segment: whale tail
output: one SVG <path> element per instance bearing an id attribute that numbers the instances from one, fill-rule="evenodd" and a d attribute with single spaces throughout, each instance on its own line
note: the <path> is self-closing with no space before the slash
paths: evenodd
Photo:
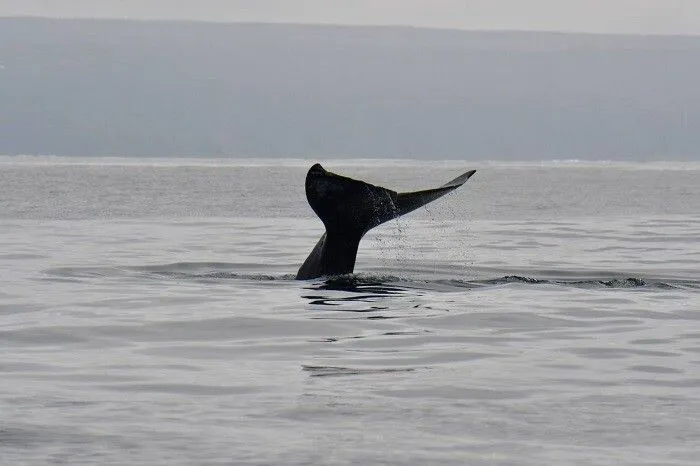
<path id="1" fill-rule="evenodd" d="M 324 224 L 326 231 L 299 270 L 296 279 L 308 279 L 326 275 L 334 275 L 353 272 L 359 242 L 367 231 L 387 221 L 399 217 L 441 197 L 462 185 L 474 174 L 475 170 L 468 171 L 440 187 L 422 191 L 401 193 L 329 172 L 319 164 L 315 164 L 308 171 L 305 185 L 306 193 L 309 204 Z"/>
<path id="2" fill-rule="evenodd" d="M 399 215 L 403 215 L 431 202 L 441 197 L 459 187 L 463 185 L 470 177 L 476 173 L 476 170 L 470 170 L 452 180 L 438 188 L 420 191 L 403 193 L 398 193 L 397 204 Z"/>

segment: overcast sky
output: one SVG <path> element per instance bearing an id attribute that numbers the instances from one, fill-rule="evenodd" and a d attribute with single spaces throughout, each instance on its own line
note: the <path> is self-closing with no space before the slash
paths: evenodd
<path id="1" fill-rule="evenodd" d="M 1 0 L 0 5 L 0 16 L 101 17 L 139 19 L 178 19 L 235 22 L 281 22 L 388 25 L 392 24 L 465 29 L 487 29 L 544 30 L 608 33 L 673 34 L 700 34 L 700 0 L 196 0 Z"/>

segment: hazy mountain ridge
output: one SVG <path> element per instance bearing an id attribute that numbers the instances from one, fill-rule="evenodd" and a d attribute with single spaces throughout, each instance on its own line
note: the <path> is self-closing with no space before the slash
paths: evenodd
<path id="1" fill-rule="evenodd" d="M 450 31 L 411 28 L 82 20 L 0 19 L 0 154 L 107 155 L 306 156 L 533 159 L 571 158 L 592 159 L 697 159 L 700 142 L 700 37 L 664 36 L 603 36 L 578 34 Z"/>

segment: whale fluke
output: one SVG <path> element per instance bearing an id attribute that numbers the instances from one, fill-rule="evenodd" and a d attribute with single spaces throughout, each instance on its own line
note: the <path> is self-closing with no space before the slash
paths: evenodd
<path id="1" fill-rule="evenodd" d="M 367 231 L 383 223 L 412 211 L 448 193 L 462 185 L 474 174 L 476 170 L 471 170 L 437 188 L 421 191 L 401 193 L 329 172 L 317 163 L 310 168 L 307 174 L 305 188 L 308 202 L 324 224 L 326 230 L 297 273 L 296 279 L 305 280 L 322 276 L 352 273 L 360 240 Z"/>

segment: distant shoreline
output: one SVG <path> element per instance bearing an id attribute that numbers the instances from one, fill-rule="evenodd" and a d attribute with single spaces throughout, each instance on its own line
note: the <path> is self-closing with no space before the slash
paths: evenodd
<path id="1" fill-rule="evenodd" d="M 468 158 L 474 160 L 574 159 L 633 160 L 667 159 L 696 160 L 700 159 L 700 36 L 623 35 L 544 32 L 475 31 L 394 26 L 346 26 L 275 23 L 224 23 L 103 19 L 5 18 L 0 18 L 0 154 L 22 154 L 167 156 L 171 154 L 201 154 L 207 158 L 236 153 L 252 157 L 305 157 L 309 154 L 335 154 L 348 158 L 414 157 L 438 160 Z"/>
<path id="2" fill-rule="evenodd" d="M 134 23 L 150 23 L 159 24 L 163 23 L 223 26 L 275 26 L 333 28 L 366 29 L 406 29 L 404 30 L 484 34 L 529 34 L 563 36 L 591 36 L 617 38 L 623 37 L 650 38 L 699 38 L 700 34 L 638 33 L 620 33 L 581 31 L 570 31 L 550 29 L 521 29 L 513 28 L 489 29 L 419 26 L 407 24 L 362 24 L 356 23 L 269 21 L 224 21 L 196 19 L 156 18 L 120 18 L 104 16 L 80 17 L 75 16 L 55 17 L 36 15 L 9 15 L 0 17 L 0 21 L 7 20 L 67 21 Z"/>

